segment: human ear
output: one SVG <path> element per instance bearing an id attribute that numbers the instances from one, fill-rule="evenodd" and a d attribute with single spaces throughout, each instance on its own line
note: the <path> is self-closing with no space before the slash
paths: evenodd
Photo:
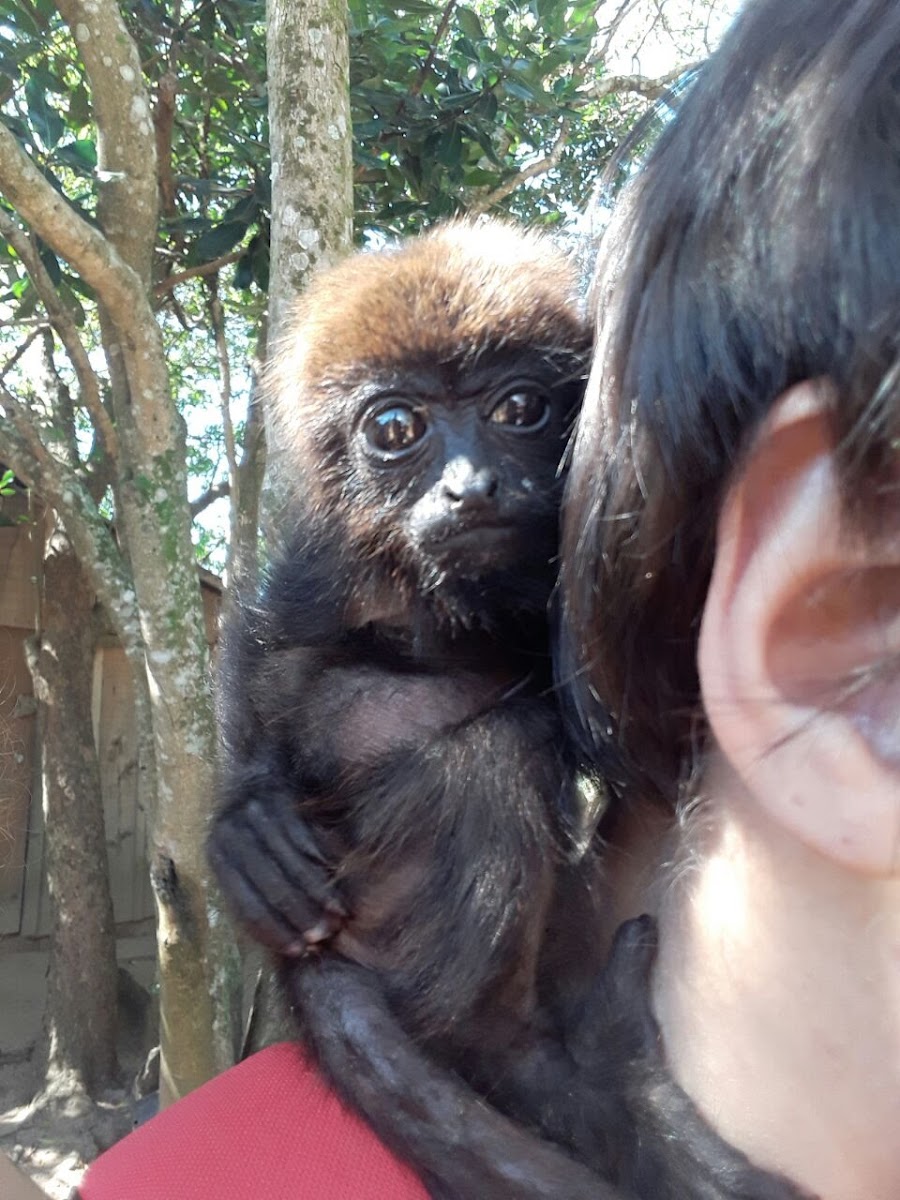
<path id="1" fill-rule="evenodd" d="M 854 530 L 841 505 L 831 429 L 827 413 L 828 383 L 806 381 L 782 395 L 759 433 L 725 499 L 718 523 L 715 563 L 701 627 L 698 662 L 704 706 L 717 746 L 756 802 L 794 836 L 848 869 L 876 875 L 900 874 L 900 511 L 874 539 Z"/>

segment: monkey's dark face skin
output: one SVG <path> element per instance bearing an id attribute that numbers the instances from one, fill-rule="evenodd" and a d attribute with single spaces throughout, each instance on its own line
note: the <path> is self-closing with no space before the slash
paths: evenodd
<path id="1" fill-rule="evenodd" d="M 340 404 L 338 422 L 343 428 L 328 431 L 327 470 L 335 485 L 332 518 L 339 518 L 354 559 L 419 598 L 430 598 L 436 611 L 468 625 L 476 612 L 482 625 L 503 610 L 538 610 L 546 605 L 553 579 L 560 483 L 559 465 L 581 381 L 564 375 L 536 356 L 517 356 L 506 363 L 493 360 L 479 369 L 419 368 L 374 378 Z M 478 584 L 476 609 L 468 598 L 474 584 Z"/>

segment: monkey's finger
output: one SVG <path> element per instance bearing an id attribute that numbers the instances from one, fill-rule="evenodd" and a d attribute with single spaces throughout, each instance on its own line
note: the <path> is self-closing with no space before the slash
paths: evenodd
<path id="1" fill-rule="evenodd" d="M 322 923 L 336 928 L 344 918 L 344 909 L 338 900 L 327 874 L 319 864 L 311 863 L 302 855 L 286 854 L 275 838 L 272 826 L 267 824 L 262 828 L 251 824 L 246 827 L 239 852 L 246 876 L 250 878 L 269 906 L 294 928 L 308 943 L 323 941 Z"/>
<path id="2" fill-rule="evenodd" d="M 284 818 L 281 824 L 286 838 L 294 849 L 312 861 L 326 866 L 328 861 L 320 846 L 314 838 L 307 824 L 293 809 Z"/>
<path id="3" fill-rule="evenodd" d="M 280 915 L 269 907 L 261 893 L 256 889 L 251 880 L 228 865 L 216 871 L 221 885 L 228 898 L 230 906 L 237 916 L 242 927 L 257 941 L 285 957 L 301 957 L 306 951 L 306 941 Z"/>
<path id="4" fill-rule="evenodd" d="M 212 851 L 211 858 L 223 890 L 241 923 L 255 939 L 286 957 L 303 956 L 311 945 L 317 945 L 333 936 L 341 924 L 340 918 L 322 913 L 321 908 L 305 905 L 298 901 L 290 883 L 281 873 L 278 865 L 261 853 L 250 831 L 245 829 L 245 835 L 232 846 L 227 856 L 220 858 Z"/>
<path id="5" fill-rule="evenodd" d="M 277 792 L 264 801 L 253 795 L 240 806 L 243 818 L 261 832 L 270 828 L 278 839 L 278 846 L 286 845 L 323 866 L 327 866 L 328 860 L 322 848 L 313 835 L 308 824 L 300 815 L 291 796 Z"/>
<path id="6" fill-rule="evenodd" d="M 231 901 L 239 917 L 256 919 L 256 911 L 244 912 L 245 895 L 240 883 L 247 880 L 265 901 L 269 909 L 280 915 L 289 925 L 296 909 L 296 885 L 275 854 L 258 840 L 256 825 L 247 823 L 238 809 L 220 818 L 212 830 L 208 846 L 209 858 L 227 898 Z M 300 923 L 294 927 L 292 936 L 303 935 L 304 928 L 315 926 L 321 917 L 321 905 L 315 902 L 299 912 Z"/>
<path id="7" fill-rule="evenodd" d="M 278 869 L 287 886 L 281 911 L 288 915 L 296 911 L 299 919 L 307 921 L 307 929 L 314 925 L 323 912 L 339 918 L 348 917 L 348 911 L 339 895 L 325 860 L 302 819 L 293 811 L 277 807 L 275 812 L 267 812 L 261 803 L 254 800 L 247 805 L 242 815 L 249 832 L 263 851 L 263 858 Z M 308 922 L 307 915 L 315 910 L 316 920 Z"/>

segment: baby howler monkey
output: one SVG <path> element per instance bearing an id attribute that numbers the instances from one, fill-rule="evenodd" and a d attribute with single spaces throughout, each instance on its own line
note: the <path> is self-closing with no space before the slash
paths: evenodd
<path id="1" fill-rule="evenodd" d="M 398 249 L 359 255 L 320 277 L 298 303 L 267 379 L 276 454 L 289 492 L 283 545 L 275 552 L 263 596 L 242 606 L 225 635 L 222 714 L 223 764 L 209 853 L 224 891 L 246 926 L 280 956 L 282 979 L 304 1038 L 340 1092 L 425 1179 L 434 1195 L 461 1200 L 608 1200 L 620 1194 L 606 1179 L 630 1185 L 665 1168 L 679 1186 L 647 1196 L 793 1196 L 715 1140 L 662 1070 L 645 990 L 654 936 L 641 922 L 624 927 L 604 973 L 593 911 L 602 894 L 594 854 L 582 846 L 576 757 L 565 737 L 552 686 L 548 609 L 554 582 L 563 452 L 582 393 L 591 340 L 569 261 L 549 240 L 498 222 L 455 222 Z M 688 1191 L 672 1163 L 702 1141 L 705 1190 Z M 756 1190 L 715 1190 L 710 1147 L 725 1172 Z M 686 1141 L 672 1147 L 671 1121 Z"/>

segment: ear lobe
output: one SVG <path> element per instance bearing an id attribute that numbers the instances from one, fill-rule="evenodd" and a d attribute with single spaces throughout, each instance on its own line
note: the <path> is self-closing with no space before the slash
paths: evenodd
<path id="1" fill-rule="evenodd" d="M 757 437 L 720 513 L 715 564 L 701 630 L 698 661 L 704 704 L 717 745 L 756 802 L 800 840 L 849 869 L 880 875 L 900 873 L 900 524 L 875 546 L 848 527 L 841 508 L 824 383 L 805 382 L 783 395 Z"/>

